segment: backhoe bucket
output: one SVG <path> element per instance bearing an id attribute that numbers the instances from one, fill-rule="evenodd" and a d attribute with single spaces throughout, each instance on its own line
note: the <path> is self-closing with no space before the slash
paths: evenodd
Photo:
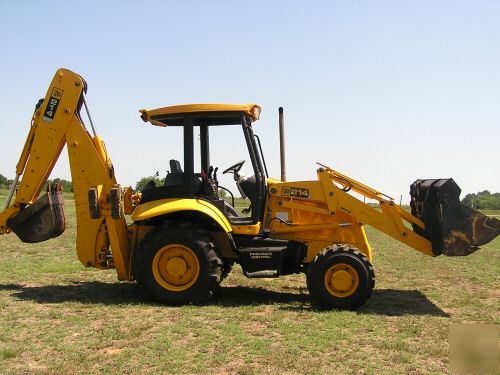
<path id="1" fill-rule="evenodd" d="M 431 241 L 434 255 L 461 256 L 468 255 L 479 249 L 479 246 L 486 244 L 500 234 L 500 220 L 485 215 L 476 210 L 461 204 L 459 198 L 461 190 L 453 179 L 425 179 L 416 181 L 410 186 L 411 202 L 411 213 L 425 223 L 425 230 L 414 224 L 412 230 Z"/>
<path id="2" fill-rule="evenodd" d="M 59 236 L 64 232 L 66 225 L 66 219 L 64 209 L 64 203 L 61 191 L 61 183 L 52 186 L 48 185 L 47 193 L 38 199 L 34 203 L 23 208 L 18 214 L 7 221 L 7 225 L 19 237 L 22 242 L 31 243 L 38 243 Z"/>

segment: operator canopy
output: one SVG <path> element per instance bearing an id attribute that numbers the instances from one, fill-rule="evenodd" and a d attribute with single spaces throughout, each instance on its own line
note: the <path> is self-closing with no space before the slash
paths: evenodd
<path id="1" fill-rule="evenodd" d="M 261 107 L 256 104 L 188 104 L 182 105 L 170 106 L 151 110 L 141 109 L 141 118 L 145 121 L 157 126 L 183 126 L 185 117 L 193 116 L 195 126 L 204 125 L 237 125 L 241 124 L 241 113 L 245 114 L 252 122 L 256 121 L 260 118 Z"/>

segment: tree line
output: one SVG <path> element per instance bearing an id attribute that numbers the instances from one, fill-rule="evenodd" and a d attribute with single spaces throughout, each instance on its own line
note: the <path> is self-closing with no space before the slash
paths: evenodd
<path id="1" fill-rule="evenodd" d="M 73 187 L 72 182 L 67 180 L 58 178 L 53 178 L 55 179 L 49 179 L 46 183 L 55 184 L 61 182 L 62 184 L 62 191 L 65 192 L 73 192 Z M 0 175 L 0 189 L 10 189 L 13 184 L 14 184 L 14 180 L 13 179 L 9 179 L 3 175 L 1 173 Z"/>
<path id="2" fill-rule="evenodd" d="M 477 209 L 489 209 L 500 210 L 500 193 L 491 193 L 487 190 L 476 193 L 468 194 L 463 198 L 461 202 L 465 205 Z"/>

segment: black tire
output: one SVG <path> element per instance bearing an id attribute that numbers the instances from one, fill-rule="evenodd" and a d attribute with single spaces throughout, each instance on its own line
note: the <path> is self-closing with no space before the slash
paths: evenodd
<path id="1" fill-rule="evenodd" d="M 234 261 L 233 259 L 225 258 L 223 262 L 223 268 L 221 281 L 227 277 L 231 270 L 233 265 L 234 265 Z"/>
<path id="2" fill-rule="evenodd" d="M 332 308 L 354 309 L 363 305 L 371 295 L 375 284 L 375 276 L 372 265 L 366 256 L 356 248 L 346 245 L 336 245 L 330 246 L 319 252 L 309 266 L 306 274 L 307 284 L 311 297 L 323 308 L 331 309 Z M 334 272 L 334 267 L 343 271 L 343 266 L 349 275 L 353 275 L 357 282 L 353 280 L 345 290 L 335 290 L 333 283 L 328 285 L 327 280 L 332 280 L 327 275 L 328 271 L 332 276 Z"/>
<path id="3" fill-rule="evenodd" d="M 161 303 L 174 304 L 200 303 L 210 298 L 214 293 L 222 278 L 222 261 L 214 249 L 207 231 L 188 223 L 179 223 L 175 222 L 161 224 L 146 235 L 134 257 L 134 270 L 136 280 L 146 296 Z M 182 290 L 170 290 L 161 283 L 167 283 L 159 276 L 155 277 L 154 267 L 160 267 L 159 263 L 154 264 L 155 256 L 166 247 L 176 244 L 188 248 L 198 261 L 197 267 L 199 271 L 197 277 L 193 277 L 190 282 L 192 285 L 181 286 Z"/>

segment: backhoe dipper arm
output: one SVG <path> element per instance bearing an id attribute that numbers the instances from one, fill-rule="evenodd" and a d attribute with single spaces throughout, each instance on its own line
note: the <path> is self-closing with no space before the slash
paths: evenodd
<path id="1" fill-rule="evenodd" d="M 77 74 L 65 69 L 59 69 L 53 78 L 42 105 L 37 106 L 32 120 L 31 127 L 16 168 L 16 182 L 22 176 L 13 204 L 8 198 L 5 208 L 0 214 L 0 234 L 9 233 L 12 229 L 24 242 L 22 231 L 30 230 L 43 232 L 43 226 L 49 226 L 56 220 L 64 220 L 64 213 L 60 216 L 54 209 L 57 192 L 53 191 L 45 196 L 37 200 L 64 146 L 67 146 L 72 178 L 77 218 L 77 253 L 80 260 L 84 265 L 100 268 L 116 268 L 120 280 L 130 279 L 130 250 L 126 222 L 122 215 L 112 214 L 111 190 L 121 192 L 116 182 L 113 166 L 109 157 L 102 139 L 95 134 L 91 136 L 80 119 L 79 112 L 85 100 L 84 95 L 87 88 L 85 81 Z M 89 190 L 95 192 L 94 209 L 92 213 L 89 203 Z M 58 235 L 63 231 L 55 235 L 26 240 L 25 242 L 39 242 Z"/>

